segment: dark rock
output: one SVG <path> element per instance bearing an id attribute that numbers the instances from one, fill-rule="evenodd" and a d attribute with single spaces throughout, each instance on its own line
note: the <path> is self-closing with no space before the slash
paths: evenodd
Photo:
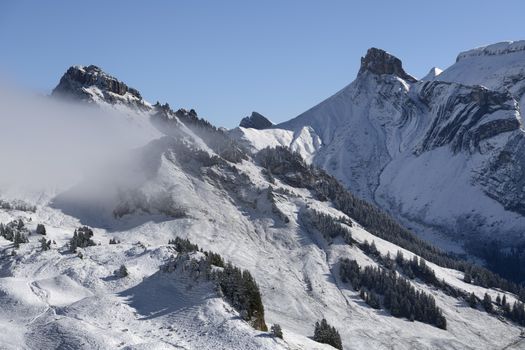
<path id="1" fill-rule="evenodd" d="M 367 71 L 380 75 L 384 74 L 395 75 L 409 82 L 415 82 L 418 80 L 406 73 L 402 67 L 402 62 L 396 57 L 383 50 L 375 48 L 370 48 L 367 52 L 366 56 L 361 58 L 361 66 L 358 75 L 360 75 Z"/>
<path id="2" fill-rule="evenodd" d="M 272 122 L 262 115 L 254 111 L 255 112 L 252 112 L 251 116 L 243 118 L 240 123 L 239 125 L 242 127 L 247 128 L 252 128 L 262 130 L 260 129 L 265 129 L 269 128 L 273 126 Z"/>
<path id="3" fill-rule="evenodd" d="M 135 89 L 129 87 L 124 83 L 116 78 L 105 73 L 97 66 L 91 65 L 87 67 L 81 66 L 71 66 L 62 77 L 59 83 L 52 92 L 52 95 L 75 98 L 83 100 L 91 100 L 90 95 L 83 89 L 93 86 L 99 88 L 108 102 L 112 102 L 112 96 L 108 92 L 121 96 L 129 93 L 142 101 L 142 95 Z"/>

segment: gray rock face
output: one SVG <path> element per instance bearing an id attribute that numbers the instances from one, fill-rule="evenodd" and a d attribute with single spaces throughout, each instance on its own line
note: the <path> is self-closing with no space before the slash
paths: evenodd
<path id="1" fill-rule="evenodd" d="M 262 115 L 254 111 L 255 112 L 252 112 L 251 116 L 243 118 L 239 124 L 241 127 L 259 129 L 259 130 L 264 129 L 270 128 L 273 124 L 272 122 Z"/>
<path id="2" fill-rule="evenodd" d="M 525 216 L 525 175 L 525 137 L 517 133 L 509 141 L 502 150 L 498 152 L 487 161 L 484 168 L 479 173 L 476 179 L 482 186 L 485 194 L 501 203 L 506 209 L 520 214 Z"/>
<path id="3" fill-rule="evenodd" d="M 52 92 L 52 95 L 75 98 L 83 100 L 91 100 L 91 95 L 83 89 L 94 86 L 99 88 L 108 102 L 112 102 L 115 98 L 110 93 L 120 96 L 123 96 L 128 93 L 142 101 L 142 95 L 135 89 L 129 87 L 121 81 L 105 73 L 97 66 L 91 65 L 86 67 L 82 66 L 71 66 L 62 77 L 59 83 Z"/>
<path id="4" fill-rule="evenodd" d="M 378 75 L 387 74 L 395 75 L 409 82 L 415 82 L 418 80 L 406 73 L 402 67 L 402 62 L 396 57 L 383 50 L 375 48 L 370 48 L 365 56 L 361 58 L 361 66 L 358 75 L 366 71 L 369 71 Z"/>
<path id="5" fill-rule="evenodd" d="M 463 150 L 472 153 L 479 151 L 479 145 L 482 140 L 494 137 L 499 134 L 520 129 L 520 123 L 516 117 L 519 113 L 519 108 L 511 93 L 492 91 L 480 86 L 466 86 L 459 84 L 436 81 L 422 83 L 418 90 L 422 102 L 430 107 L 433 117 L 432 123 L 416 152 L 417 154 L 447 145 L 456 153 Z M 497 112 L 500 117 L 493 118 Z"/>

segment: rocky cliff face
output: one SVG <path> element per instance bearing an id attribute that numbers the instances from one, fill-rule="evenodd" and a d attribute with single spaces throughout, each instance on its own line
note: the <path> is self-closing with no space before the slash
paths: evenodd
<path id="1" fill-rule="evenodd" d="M 265 117 L 257 112 L 253 111 L 251 115 L 246 117 L 242 119 L 239 125 L 240 126 L 246 128 L 252 128 L 261 130 L 269 128 L 274 125 L 273 124 L 270 120 Z"/>
<path id="2" fill-rule="evenodd" d="M 396 57 L 383 50 L 375 48 L 370 48 L 365 56 L 361 58 L 361 66 L 358 74 L 362 74 L 363 72 L 368 71 L 379 75 L 384 74 L 395 75 L 409 82 L 416 82 L 415 78 L 406 73 L 402 67 L 402 62 Z"/>
<path id="3" fill-rule="evenodd" d="M 428 151 L 448 144 L 455 153 L 462 151 L 475 152 L 480 151 L 480 141 L 494 137 L 499 134 L 518 130 L 520 126 L 518 119 L 519 115 L 519 108 L 511 93 L 492 91 L 480 86 L 465 86 L 458 84 L 433 81 L 420 84 L 417 89 L 419 99 L 428 106 L 433 116 L 432 123 L 422 140 L 417 153 Z"/>
<path id="4" fill-rule="evenodd" d="M 88 66 L 71 66 L 62 77 L 52 93 L 52 95 L 61 97 L 72 98 L 89 102 L 95 102 L 101 100 L 112 103 L 124 102 L 142 108 L 146 106 L 139 91 L 126 85 L 126 84 L 112 76 L 105 73 L 98 67 L 94 65 Z"/>

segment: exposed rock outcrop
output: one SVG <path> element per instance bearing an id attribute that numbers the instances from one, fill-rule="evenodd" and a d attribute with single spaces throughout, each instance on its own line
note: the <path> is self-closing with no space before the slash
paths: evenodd
<path id="1" fill-rule="evenodd" d="M 370 48 L 367 52 L 366 56 L 361 58 L 361 66 L 359 71 L 359 75 L 367 71 L 380 75 L 385 74 L 390 74 L 395 75 L 409 82 L 415 82 L 418 80 L 406 73 L 403 68 L 401 60 L 383 50 L 375 48 Z"/>
<path id="2" fill-rule="evenodd" d="M 142 101 L 142 96 L 137 90 L 128 86 L 124 83 L 116 78 L 105 73 L 98 67 L 94 65 L 88 66 L 71 66 L 62 77 L 59 83 L 52 92 L 52 95 L 62 97 L 80 99 L 86 101 L 93 101 L 95 95 L 111 103 L 115 102 L 121 98 L 123 98 L 127 95 L 133 99 L 138 101 Z"/>
<path id="3" fill-rule="evenodd" d="M 251 115 L 246 117 L 242 119 L 239 125 L 242 127 L 247 128 L 252 128 L 261 130 L 264 129 L 270 128 L 274 124 L 272 122 L 262 115 L 257 112 L 253 111 Z"/>

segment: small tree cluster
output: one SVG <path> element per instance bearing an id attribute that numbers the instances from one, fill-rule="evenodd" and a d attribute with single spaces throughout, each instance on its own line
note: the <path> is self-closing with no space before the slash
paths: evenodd
<path id="1" fill-rule="evenodd" d="M 194 244 L 191 243 L 188 239 L 184 239 L 179 237 L 174 238 L 176 239 L 170 240 L 169 240 L 168 244 L 174 245 L 177 252 L 181 253 L 185 253 L 192 252 L 200 250 L 199 249 L 198 245 Z"/>
<path id="2" fill-rule="evenodd" d="M 27 235 L 29 232 L 21 219 L 19 219 L 10 222 L 5 225 L 0 223 L 0 235 L 6 239 L 13 242 L 15 248 L 19 248 L 20 244 L 28 242 Z"/>
<path id="3" fill-rule="evenodd" d="M 222 271 L 217 272 L 217 278 L 219 286 L 225 298 L 232 306 L 238 310 L 245 320 L 250 321 L 253 327 L 260 330 L 266 331 L 267 327 L 264 320 L 264 309 L 258 285 L 248 270 L 242 270 L 234 266 L 228 262 Z"/>
<path id="4" fill-rule="evenodd" d="M 0 199 L 0 209 L 11 210 L 16 210 L 28 212 L 33 212 L 33 214 L 36 210 L 36 206 L 32 205 L 20 200 L 10 201 L 8 201 Z"/>
<path id="5" fill-rule="evenodd" d="M 323 318 L 320 322 L 316 322 L 314 332 L 313 340 L 317 342 L 327 344 L 332 346 L 337 349 L 341 350 L 343 349 L 340 335 L 336 328 L 332 326 L 327 323 L 326 319 Z"/>
<path id="6" fill-rule="evenodd" d="M 305 209 L 301 214 L 302 219 L 310 225 L 317 229 L 329 243 L 336 237 L 340 236 L 344 239 L 347 244 L 351 244 L 354 242 L 351 235 L 350 231 L 348 229 L 341 225 L 341 221 L 348 225 L 352 223 L 350 223 L 342 217 L 337 219 L 332 216 L 313 209 Z"/>
<path id="7" fill-rule="evenodd" d="M 513 321 L 523 326 L 525 326 L 525 310 L 524 303 L 517 301 L 516 300 L 511 309 L 509 304 L 506 304 L 506 307 L 504 307 L 504 312 L 506 317 L 507 317 Z"/>
<path id="8" fill-rule="evenodd" d="M 72 252 L 76 252 L 77 248 L 84 248 L 90 246 L 96 246 L 95 242 L 91 239 L 93 236 L 93 232 L 88 226 L 83 226 L 75 230 L 74 234 L 69 243 L 70 251 Z"/>
<path id="9" fill-rule="evenodd" d="M 207 262 L 211 265 L 219 267 L 225 267 L 225 263 L 224 260 L 220 254 L 208 251 L 204 251 L 204 253 L 206 257 Z"/>
<path id="10" fill-rule="evenodd" d="M 176 238 L 168 241 L 168 245 L 169 244 L 175 245 L 175 249 L 180 253 L 188 253 L 200 251 L 206 256 L 206 261 L 211 265 L 221 267 L 225 267 L 225 262 L 220 254 L 209 251 L 205 251 L 196 244 L 191 243 L 188 239 L 183 239 L 177 236 Z"/>
<path id="11" fill-rule="evenodd" d="M 51 243 L 51 241 L 50 240 L 46 240 L 45 237 L 43 237 L 38 241 L 40 242 L 40 246 L 42 251 L 46 251 L 50 249 Z"/>
<path id="12" fill-rule="evenodd" d="M 340 271 L 342 282 L 350 282 L 355 290 L 364 289 L 368 292 L 360 294 L 367 297 L 369 301 L 375 306 L 379 299 L 374 296 L 374 294 L 383 296 L 383 301 L 382 306 L 390 312 L 395 317 L 404 317 L 411 320 L 415 320 L 435 325 L 439 328 L 446 329 L 446 321 L 440 308 L 437 307 L 434 298 L 430 295 L 417 290 L 411 285 L 409 281 L 397 275 L 395 271 L 386 271 L 382 269 L 369 266 L 365 267 L 363 272 L 355 260 L 341 259 Z"/>
<path id="13" fill-rule="evenodd" d="M 364 253 L 370 256 L 377 257 L 381 256 L 380 255 L 380 252 L 378 251 L 374 241 L 373 240 L 371 244 L 366 240 L 359 246 Z"/>
<path id="14" fill-rule="evenodd" d="M 441 288 L 441 283 L 436 276 L 434 270 L 428 267 L 425 260 L 414 255 L 412 259 L 408 260 L 405 259 L 399 250 L 396 256 L 396 264 L 405 275 L 410 279 L 417 278 L 421 279 L 425 283 L 434 285 Z"/>
<path id="15" fill-rule="evenodd" d="M 111 245 L 119 244 L 121 243 L 120 240 L 115 239 L 117 238 L 110 238 L 109 243 Z"/>

